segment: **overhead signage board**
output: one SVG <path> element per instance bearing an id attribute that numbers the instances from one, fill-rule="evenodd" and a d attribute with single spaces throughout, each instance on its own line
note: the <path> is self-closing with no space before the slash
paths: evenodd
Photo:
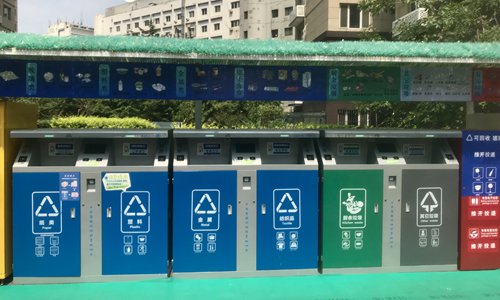
<path id="1" fill-rule="evenodd" d="M 337 101 L 351 100 L 356 101 L 399 101 L 400 95 L 400 68 L 396 67 L 354 67 L 349 67 L 333 68 L 328 70 L 328 78 L 327 99 Z"/>
<path id="2" fill-rule="evenodd" d="M 471 67 L 403 67 L 401 70 L 401 101 L 471 101 Z"/>
<path id="3" fill-rule="evenodd" d="M 473 69 L 473 95 L 472 99 L 475 101 L 500 101 L 500 68 L 482 68 L 478 69 Z"/>

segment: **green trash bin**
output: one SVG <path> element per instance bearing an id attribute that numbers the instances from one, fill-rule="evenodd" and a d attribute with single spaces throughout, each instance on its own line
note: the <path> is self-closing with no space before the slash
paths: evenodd
<path id="1" fill-rule="evenodd" d="M 336 138 L 339 133 L 328 130 L 320 143 L 320 148 L 323 165 L 322 237 L 322 267 L 324 272 L 338 272 L 351 270 L 355 268 L 365 268 L 382 267 L 382 218 L 383 172 L 378 164 L 369 164 L 368 155 L 370 153 L 369 144 L 366 139 L 352 138 Z"/>

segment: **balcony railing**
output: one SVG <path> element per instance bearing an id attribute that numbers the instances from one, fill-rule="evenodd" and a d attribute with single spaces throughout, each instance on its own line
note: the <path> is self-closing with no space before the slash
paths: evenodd
<path id="1" fill-rule="evenodd" d="M 426 18 L 428 14 L 427 10 L 424 8 L 418 8 L 413 11 L 403 16 L 392 22 L 392 35 L 395 36 L 400 35 L 400 31 L 398 29 L 399 26 L 404 23 L 412 23 L 424 18 Z"/>
<path id="2" fill-rule="evenodd" d="M 290 13 L 289 18 L 289 26 L 291 27 L 295 27 L 303 23 L 305 15 L 305 5 L 296 5 L 293 11 Z"/>

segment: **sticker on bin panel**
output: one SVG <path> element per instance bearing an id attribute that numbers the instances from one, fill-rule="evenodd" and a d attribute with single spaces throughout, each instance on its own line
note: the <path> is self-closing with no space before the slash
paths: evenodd
<path id="1" fill-rule="evenodd" d="M 121 193 L 121 233 L 148 233 L 150 230 L 150 193 L 146 191 L 130 191 Z"/>
<path id="2" fill-rule="evenodd" d="M 442 222 L 442 189 L 438 187 L 423 187 L 417 189 L 417 227 L 430 227 L 441 226 Z"/>
<path id="3" fill-rule="evenodd" d="M 340 228 L 346 229 L 361 228 L 366 228 L 366 208 L 367 194 L 366 189 L 360 188 L 354 188 L 350 189 L 340 189 Z"/>
<path id="4" fill-rule="evenodd" d="M 300 229 L 301 225 L 301 193 L 299 189 L 275 189 L 273 192 L 273 223 L 274 229 Z"/>
<path id="5" fill-rule="evenodd" d="M 192 190 L 191 213 L 191 227 L 192 231 L 215 231 L 219 230 L 220 208 L 220 190 Z"/>
<path id="6" fill-rule="evenodd" d="M 59 192 L 32 192 L 32 234 L 60 234 L 62 231 L 62 206 L 59 194 Z"/>

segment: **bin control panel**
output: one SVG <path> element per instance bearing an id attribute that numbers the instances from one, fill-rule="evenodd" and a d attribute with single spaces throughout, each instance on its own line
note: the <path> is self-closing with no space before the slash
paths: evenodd
<path id="1" fill-rule="evenodd" d="M 14 164 L 15 167 L 28 167 L 31 160 L 31 158 L 33 154 L 31 146 L 29 144 L 25 143 L 21 148 L 18 154 Z"/>
<path id="2" fill-rule="evenodd" d="M 241 141 L 237 141 L 233 143 L 232 152 L 232 165 L 261 165 L 261 157 L 257 150 L 258 150 L 258 143 L 254 142 Z M 277 151 L 283 151 L 282 154 L 287 152 L 286 145 L 283 145 L 283 148 Z"/>
<path id="3" fill-rule="evenodd" d="M 89 142 L 83 144 L 82 149 L 77 159 L 76 166 L 89 167 L 99 167 L 108 165 L 109 155 L 108 144 L 101 142 Z"/>
<path id="4" fill-rule="evenodd" d="M 397 143 L 390 141 L 386 141 L 377 143 L 376 142 L 375 149 L 375 153 L 376 159 L 378 164 L 383 165 L 402 165 L 406 164 L 405 156 L 399 151 Z"/>
<path id="5" fill-rule="evenodd" d="M 327 140 L 323 140 L 320 144 L 321 157 L 324 165 L 349 164 L 363 164 L 367 163 L 367 148 L 368 144 L 364 141 L 353 139 L 331 139 Z"/>
<path id="6" fill-rule="evenodd" d="M 446 140 L 422 139 L 414 139 L 412 140 L 400 140 L 398 144 L 403 153 L 403 155 L 407 164 L 459 164 L 454 154 Z"/>

